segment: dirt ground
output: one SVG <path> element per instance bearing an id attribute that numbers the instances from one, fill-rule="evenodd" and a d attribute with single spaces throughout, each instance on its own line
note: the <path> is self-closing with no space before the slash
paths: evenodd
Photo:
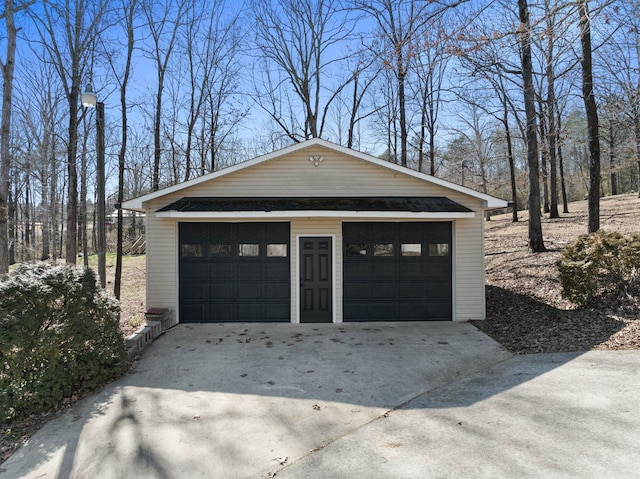
<path id="1" fill-rule="evenodd" d="M 120 300 L 121 312 L 121 318 L 120 322 L 123 333 L 126 337 L 132 334 L 145 324 L 145 319 L 146 275 L 146 259 L 145 255 L 128 255 L 123 257 L 123 266 L 121 282 L 121 296 Z M 116 260 L 115 255 L 111 254 L 107 256 L 106 265 L 107 279 L 107 290 L 113 294 L 113 284 L 115 273 L 115 266 Z"/>
<path id="2" fill-rule="evenodd" d="M 496 216 L 486 223 L 485 233 L 487 285 L 487 321 L 475 323 L 477 327 L 496 339 L 511 351 L 518 353 L 572 351 L 595 349 L 640 349 L 639 297 L 630 297 L 614 302 L 603 302 L 588 308 L 578 309 L 562 297 L 555 263 L 560 256 L 562 249 L 587 231 L 587 201 L 569 203 L 569 213 L 561 213 L 560 219 L 549 219 L 547 214 L 542 222 L 543 236 L 547 252 L 533 254 L 527 248 L 528 214 L 520 211 L 518 222 L 513 224 L 511 214 Z M 600 228 L 606 231 L 616 231 L 627 235 L 640 233 L 640 200 L 636 193 L 603 198 L 600 203 Z"/>

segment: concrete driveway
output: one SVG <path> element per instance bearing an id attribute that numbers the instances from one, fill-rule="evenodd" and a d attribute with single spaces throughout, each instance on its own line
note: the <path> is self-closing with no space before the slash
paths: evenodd
<path id="1" fill-rule="evenodd" d="M 371 323 L 336 325 L 180 325 L 157 340 L 136 364 L 133 372 L 96 395 L 79 402 L 65 414 L 44 426 L 27 444 L 0 467 L 0 479 L 19 478 L 324 478 L 578 477 L 582 478 L 637 477 L 640 460 L 640 351 L 513 356 L 471 325 L 464 323 Z"/>

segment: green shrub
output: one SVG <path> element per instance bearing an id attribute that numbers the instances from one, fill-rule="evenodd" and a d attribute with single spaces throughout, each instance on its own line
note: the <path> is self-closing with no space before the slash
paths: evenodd
<path id="1" fill-rule="evenodd" d="M 618 233 L 608 233 L 601 230 L 595 233 L 580 236 L 575 243 L 566 247 L 557 263 L 563 297 L 578 305 L 584 305 L 605 293 L 628 290 L 629 286 L 636 286 L 640 278 L 640 236 L 625 237 Z"/>
<path id="2" fill-rule="evenodd" d="M 119 327 L 117 302 L 98 286 L 92 270 L 64 265 L 53 265 L 46 263 L 22 265 L 0 278 L 0 421 L 19 417 L 53 408 L 76 391 L 92 388 L 120 374 L 125 363 L 124 342 Z"/>

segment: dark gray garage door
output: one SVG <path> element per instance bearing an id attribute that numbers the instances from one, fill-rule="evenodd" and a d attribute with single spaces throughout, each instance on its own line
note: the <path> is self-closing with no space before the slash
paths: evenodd
<path id="1" fill-rule="evenodd" d="M 344 290 L 343 297 L 345 321 L 393 321 L 452 320 L 452 315 L 452 226 L 451 222 L 383 223 L 354 223 L 343 223 Z"/>
<path id="2" fill-rule="evenodd" d="M 247 321 L 290 322 L 290 228 L 289 223 L 179 223 L 180 259 L 179 280 L 180 322 L 218 322 Z"/>

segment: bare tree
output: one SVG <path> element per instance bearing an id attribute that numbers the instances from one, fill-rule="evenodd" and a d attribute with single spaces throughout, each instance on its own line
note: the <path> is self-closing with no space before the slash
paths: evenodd
<path id="1" fill-rule="evenodd" d="M 549 207 L 550 218 L 559 218 L 558 203 L 557 172 L 557 137 L 556 116 L 555 109 L 556 105 L 555 92 L 555 69 L 554 60 L 556 36 L 555 32 L 556 12 L 552 11 L 550 1 L 545 0 L 546 35 L 547 39 L 545 75 L 547 83 L 546 111 L 547 115 L 548 139 L 548 150 L 550 173 L 550 209 Z"/>
<path id="2" fill-rule="evenodd" d="M 365 119 L 376 113 L 376 109 L 373 106 L 363 111 L 364 104 L 368 93 L 380 73 L 380 68 L 374 67 L 375 57 L 368 55 L 366 51 L 361 51 L 354 56 L 356 65 L 349 69 L 350 73 L 349 85 L 350 91 L 346 94 L 350 99 L 345 101 L 349 108 L 347 135 L 346 147 L 351 148 L 356 147 L 356 128 Z"/>
<path id="3" fill-rule="evenodd" d="M 521 49 L 521 57 L 524 99 L 526 118 L 527 160 L 529 168 L 529 195 L 528 208 L 529 214 L 528 237 L 529 248 L 533 252 L 542 252 L 546 250 L 543 239 L 541 222 L 540 201 L 539 171 L 535 98 L 535 93 L 533 81 L 533 69 L 531 53 L 531 27 L 527 0 L 518 0 L 518 8 L 520 23 L 520 27 L 518 32 Z"/>
<path id="4" fill-rule="evenodd" d="M 152 182 L 152 190 L 157 191 L 160 186 L 160 163 L 162 151 L 161 143 L 163 96 L 165 81 L 170 59 L 175 48 L 179 37 L 178 33 L 184 19 L 185 12 L 191 7 L 191 0 L 179 0 L 175 2 L 167 0 L 161 3 L 154 0 L 144 0 L 141 4 L 146 20 L 152 43 L 151 48 L 147 52 L 154 62 L 156 69 L 156 77 L 155 106 L 153 116 L 154 156 Z"/>
<path id="5" fill-rule="evenodd" d="M 241 36 L 240 29 L 242 25 L 241 11 L 232 11 L 226 2 L 220 0 L 213 5 L 210 18 L 206 18 L 205 28 L 200 41 L 201 47 L 196 52 L 196 62 L 201 74 L 199 80 L 192 85 L 198 100 L 193 103 L 197 107 L 190 109 L 188 135 L 194 137 L 196 122 L 200 122 L 200 141 L 202 145 L 200 163 L 200 175 L 219 169 L 222 159 L 222 152 L 227 141 L 232 135 L 237 125 L 245 118 L 249 111 L 240 97 L 237 79 L 241 74 L 242 63 L 240 57 Z M 187 154 L 190 154 L 191 147 L 187 146 Z"/>
<path id="6" fill-rule="evenodd" d="M 592 61 L 591 30 L 591 22 L 588 4 L 588 0 L 580 0 L 579 5 L 579 14 L 580 40 L 582 55 L 581 59 L 582 73 L 582 91 L 585 108 L 589 141 L 589 182 L 588 205 L 588 233 L 596 232 L 600 226 L 599 210 L 601 174 L 599 125 L 597 107 L 595 99 L 593 84 Z"/>
<path id="7" fill-rule="evenodd" d="M 266 62 L 267 75 L 271 78 L 273 69 L 281 79 L 267 92 L 258 93 L 257 102 L 285 131 L 288 137 L 295 141 L 322 136 L 330 106 L 349 81 L 337 86 L 327 84 L 327 75 L 344 58 L 334 54 L 350 36 L 352 28 L 345 12 L 340 10 L 338 0 L 280 0 L 276 3 L 269 0 L 255 0 L 252 4 L 256 33 L 256 47 Z M 286 94 L 285 85 L 291 88 L 297 104 L 293 110 L 302 112 L 303 121 L 291 128 L 282 119 L 281 111 L 278 105 Z"/>
<path id="8" fill-rule="evenodd" d="M 509 34 L 494 36 L 486 32 L 486 26 L 480 26 L 468 39 L 469 45 L 463 48 L 454 49 L 462 65 L 468 82 L 458 95 L 459 101 L 471 103 L 496 119 L 503 126 L 506 149 L 506 155 L 509 166 L 509 178 L 512 202 L 512 221 L 517 223 L 519 204 L 516 177 L 516 158 L 514 152 L 514 136 L 510 125 L 515 124 L 521 137 L 526 138 L 525 126 L 521 118 L 521 104 L 516 98 L 516 94 L 522 91 L 522 76 L 521 67 L 516 63 L 518 52 L 517 41 L 509 41 L 512 36 L 510 23 L 504 28 Z M 477 101 L 474 95 L 467 94 L 469 88 L 484 91 L 491 91 L 491 94 L 486 94 Z M 488 83 L 489 88 L 485 87 L 484 82 Z"/>
<path id="9" fill-rule="evenodd" d="M 367 14 L 377 23 L 380 40 L 378 53 L 382 62 L 393 74 L 397 91 L 398 102 L 400 145 L 400 164 L 406 167 L 408 155 L 408 110 L 406 90 L 409 73 L 412 66 L 415 53 L 414 50 L 426 24 L 441 16 L 444 12 L 465 2 L 465 0 L 449 2 L 410 0 L 353 0 L 354 8 Z"/>
<path id="10" fill-rule="evenodd" d="M 116 204 L 120 205 L 124 200 L 124 187 L 129 131 L 128 119 L 129 101 L 127 96 L 129 83 L 132 71 L 133 56 L 136 40 L 136 27 L 135 20 L 140 8 L 139 0 L 121 0 L 119 7 L 119 26 L 126 40 L 124 44 L 124 58 L 122 66 L 117 62 L 121 59 L 119 55 L 123 46 L 120 39 L 116 45 L 116 51 L 111 51 L 107 58 L 108 62 L 119 88 L 119 93 L 121 116 L 120 144 L 118 154 L 118 183 Z M 122 264 L 123 258 L 124 228 L 124 219 L 123 212 L 118 206 L 117 210 L 116 253 L 116 261 L 114 283 L 114 296 L 119 300 L 121 293 Z"/>
<path id="11" fill-rule="evenodd" d="M 78 176 L 77 165 L 77 151 L 79 110 L 79 95 L 92 47 L 96 44 L 96 40 L 106 26 L 103 22 L 107 12 L 108 0 L 79 0 L 73 3 L 62 4 L 55 2 L 45 2 L 36 14 L 32 14 L 38 33 L 38 40 L 43 52 L 42 60 L 53 65 L 66 94 L 68 109 L 67 166 L 67 201 L 65 259 L 67 263 L 75 264 L 77 253 Z"/>
<path id="12" fill-rule="evenodd" d="M 418 170 L 422 172 L 426 149 L 429 162 L 429 174 L 433 176 L 436 174 L 435 147 L 435 141 L 438 131 L 438 119 L 442 104 L 443 84 L 449 56 L 446 39 L 448 37 L 441 22 L 435 21 L 425 29 L 422 35 L 418 37 L 415 58 L 417 75 L 413 84 L 414 95 L 418 104 L 419 120 L 416 148 L 418 152 Z"/>
<path id="13" fill-rule="evenodd" d="M 10 148 L 11 140 L 11 126 L 13 83 L 15 67 L 15 59 L 17 43 L 17 29 L 15 21 L 15 14 L 28 8 L 36 2 L 31 0 L 16 5 L 13 0 L 4 0 L 4 11 L 0 13 L 0 19 L 4 19 L 6 30 L 6 55 L 4 62 L 0 61 L 0 67 L 2 71 L 3 86 L 2 101 L 2 111 L 0 123 L 0 274 L 8 272 L 9 260 L 9 246 L 8 213 L 7 201 L 10 189 L 10 181 L 9 174 L 11 166 Z"/>
<path id="14" fill-rule="evenodd" d="M 612 15 L 607 16 L 620 27 L 616 33 L 598 53 L 600 67 L 606 75 L 609 84 L 605 85 L 600 82 L 600 88 L 605 87 L 606 94 L 611 97 L 617 97 L 615 101 L 619 110 L 628 120 L 634 134 L 636 169 L 636 184 L 640 198 L 640 3 L 635 2 L 622 2 L 616 5 Z"/>
<path id="15" fill-rule="evenodd" d="M 495 132 L 495 121 L 492 121 L 491 117 L 487 117 L 478 105 L 479 102 L 470 101 L 467 108 L 458 112 L 459 120 L 464 129 L 455 129 L 462 144 L 464 145 L 467 156 L 464 160 L 470 163 L 462 167 L 475 172 L 475 179 L 473 182 L 477 188 L 485 194 L 489 194 L 489 186 L 491 171 L 494 167 L 494 153 L 496 149 L 492 143 L 491 138 Z"/>
<path id="16" fill-rule="evenodd" d="M 51 242 L 53 217 L 49 214 L 50 208 L 50 190 L 56 190 L 52 178 L 52 170 L 56 166 L 52 158 L 56 157 L 53 148 L 55 144 L 55 137 L 58 133 L 57 126 L 59 121 L 60 103 L 63 99 L 55 81 L 55 73 L 48 65 L 32 62 L 25 62 L 22 68 L 22 76 L 21 87 L 16 89 L 17 106 L 16 111 L 16 127 L 27 134 L 33 142 L 36 160 L 34 166 L 34 174 L 41 186 L 40 202 L 42 233 L 42 250 L 40 260 L 48 260 L 52 253 Z"/>

